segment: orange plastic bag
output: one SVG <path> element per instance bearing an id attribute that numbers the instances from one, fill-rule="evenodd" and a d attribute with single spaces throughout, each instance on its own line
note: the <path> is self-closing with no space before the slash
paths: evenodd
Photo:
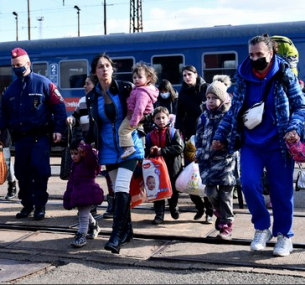
<path id="1" fill-rule="evenodd" d="M 130 184 L 130 190 L 131 202 L 130 207 L 131 209 L 141 204 L 142 203 L 147 201 L 147 197 L 146 192 L 144 187 L 144 183 L 142 169 L 142 163 L 138 163 L 138 164 L 133 174 Z"/>
<path id="2" fill-rule="evenodd" d="M 153 157 L 149 158 L 143 160 L 142 166 L 144 183 L 145 188 L 147 196 L 147 200 L 148 202 L 165 199 L 171 198 L 172 194 L 172 188 L 168 171 L 166 164 L 162 156 Z"/>
<path id="3" fill-rule="evenodd" d="M 3 145 L 1 143 L 0 148 L 0 185 L 2 185 L 6 180 L 7 179 L 7 175 L 8 171 L 6 161 L 4 155 L 3 149 Z"/>

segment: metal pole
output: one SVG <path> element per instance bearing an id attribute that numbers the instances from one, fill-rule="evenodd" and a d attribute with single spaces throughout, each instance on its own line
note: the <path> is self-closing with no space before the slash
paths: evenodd
<path id="1" fill-rule="evenodd" d="M 18 41 L 18 13 L 15 12 L 15 11 L 11 14 L 15 15 L 16 23 L 16 41 Z"/>
<path id="2" fill-rule="evenodd" d="M 81 9 L 76 5 L 73 7 L 77 10 L 78 18 L 78 37 L 80 37 L 80 11 Z"/>
<path id="3" fill-rule="evenodd" d="M 107 32 L 107 25 L 106 22 L 107 24 L 106 13 L 106 0 L 104 0 L 104 33 L 106 36 Z"/>
<path id="4" fill-rule="evenodd" d="M 30 21 L 30 0 L 27 0 L 28 15 L 28 40 L 31 40 L 31 35 L 30 28 L 31 30 Z"/>

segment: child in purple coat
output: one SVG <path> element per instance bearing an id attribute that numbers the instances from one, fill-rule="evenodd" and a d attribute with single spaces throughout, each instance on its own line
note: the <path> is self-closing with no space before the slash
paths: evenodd
<path id="1" fill-rule="evenodd" d="M 100 231 L 100 229 L 97 222 L 90 212 L 93 205 L 98 205 L 102 203 L 104 199 L 104 194 L 103 190 L 95 181 L 96 176 L 100 173 L 101 167 L 98 162 L 97 151 L 88 144 L 81 144 L 79 139 L 73 141 L 70 145 L 70 151 L 72 159 L 71 172 L 65 193 L 63 199 L 63 205 L 65 209 L 70 210 L 74 208 L 78 208 L 79 224 L 79 228 L 71 244 L 74 247 L 83 247 L 87 242 L 86 238 L 91 239 L 95 239 Z"/>

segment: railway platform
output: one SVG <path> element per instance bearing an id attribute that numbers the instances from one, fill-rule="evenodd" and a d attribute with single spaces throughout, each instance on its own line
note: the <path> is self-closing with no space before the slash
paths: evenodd
<path id="1" fill-rule="evenodd" d="M 301 191 L 295 192 L 294 235 L 293 239 L 294 251 L 289 257 L 273 257 L 272 252 L 276 239 L 274 238 L 267 244 L 267 248 L 260 252 L 251 252 L 250 245 L 254 232 L 247 206 L 240 208 L 236 198 L 234 205 L 235 217 L 232 240 L 226 241 L 216 238 L 217 232 L 212 224 L 205 224 L 205 216 L 200 220 L 194 222 L 195 208 L 188 195 L 181 194 L 179 202 L 180 216 L 179 220 L 173 220 L 167 208 L 164 224 L 153 225 L 154 212 L 152 203 L 143 203 L 132 210 L 132 217 L 134 233 L 133 241 L 122 247 L 119 255 L 104 250 L 104 246 L 108 239 L 111 232 L 112 219 L 103 219 L 102 215 L 108 206 L 106 201 L 98 207 L 97 218 L 101 231 L 96 239 L 88 241 L 87 245 L 79 249 L 72 248 L 70 244 L 78 226 L 77 210 L 65 210 L 62 206 L 62 197 L 67 182 L 59 179 L 59 158 L 52 158 L 52 176 L 49 182 L 49 190 L 50 198 L 46 208 L 46 218 L 41 221 L 35 221 L 32 216 L 18 221 L 14 216 L 21 210 L 22 206 L 17 198 L 10 201 L 4 199 L 7 187 L 6 183 L 0 186 L 0 283 L 10 282 L 34 273 L 45 271 L 68 260 L 114 264 L 128 265 L 136 267 L 173 268 L 191 269 L 200 268 L 226 271 L 269 272 L 273 274 L 282 274 L 305 277 L 305 194 Z M 106 179 L 98 176 L 98 181 L 107 195 Z"/>

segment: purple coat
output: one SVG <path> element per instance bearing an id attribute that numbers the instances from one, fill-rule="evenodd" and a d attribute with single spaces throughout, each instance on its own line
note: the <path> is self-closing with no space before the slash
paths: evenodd
<path id="1" fill-rule="evenodd" d="M 81 206 L 98 205 L 102 203 L 104 199 L 104 191 L 95 181 L 96 176 L 100 173 L 102 167 L 98 164 L 97 151 L 87 144 L 82 146 L 87 154 L 77 163 L 72 162 L 71 171 L 69 179 L 66 190 L 63 197 L 63 205 L 65 209 L 70 210 L 76 207 Z"/>

